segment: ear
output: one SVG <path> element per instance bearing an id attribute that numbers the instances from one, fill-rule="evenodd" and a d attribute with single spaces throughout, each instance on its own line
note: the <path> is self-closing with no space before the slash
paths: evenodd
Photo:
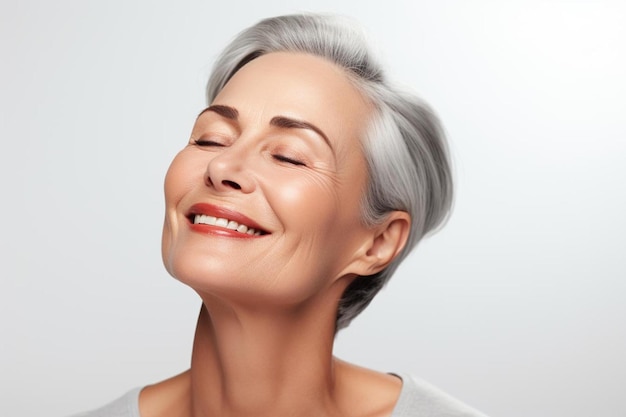
<path id="1" fill-rule="evenodd" d="M 363 276 L 371 275 L 379 272 L 389 265 L 402 250 L 406 244 L 410 230 L 411 220 L 409 214 L 403 211 L 392 211 L 387 217 L 383 223 L 372 228 L 367 240 L 361 248 L 360 253 L 355 263 L 352 264 L 352 271 L 358 275 Z"/>

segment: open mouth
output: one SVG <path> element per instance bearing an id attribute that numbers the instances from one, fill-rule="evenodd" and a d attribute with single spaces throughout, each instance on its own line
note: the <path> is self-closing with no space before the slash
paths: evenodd
<path id="1" fill-rule="evenodd" d="M 192 214 L 188 217 L 191 224 L 201 224 L 219 227 L 238 232 L 242 234 L 257 236 L 268 234 L 268 233 L 260 229 L 254 228 L 227 218 L 211 216 L 212 215 L 198 214 Z"/>
<path id="2" fill-rule="evenodd" d="M 193 228 L 200 232 L 213 233 L 224 235 L 247 237 L 255 237 L 267 235 L 270 233 L 262 228 L 258 223 L 239 212 L 223 207 L 205 203 L 198 203 L 191 207 L 186 217 Z"/>

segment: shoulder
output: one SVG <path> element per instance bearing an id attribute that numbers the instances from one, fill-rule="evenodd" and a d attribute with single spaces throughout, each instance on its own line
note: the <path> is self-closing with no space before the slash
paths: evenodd
<path id="1" fill-rule="evenodd" d="M 90 411 L 78 414 L 70 417 L 140 417 L 139 410 L 139 396 L 142 388 L 138 387 L 133 389 L 117 399 L 106 405 L 100 408 Z"/>
<path id="2" fill-rule="evenodd" d="M 418 416 L 441 417 L 487 417 L 486 415 L 474 409 L 425 381 L 405 374 L 394 374 L 402 379 L 403 385 L 397 402 L 391 417 L 414 417 Z"/>
<path id="3" fill-rule="evenodd" d="M 175 414 L 184 415 L 189 414 L 188 406 L 189 390 L 189 371 L 184 372 L 168 379 L 155 384 L 136 388 L 128 392 L 119 398 L 100 408 L 90 411 L 71 416 L 72 417 L 142 417 L 146 416 L 151 417 L 170 416 Z"/>

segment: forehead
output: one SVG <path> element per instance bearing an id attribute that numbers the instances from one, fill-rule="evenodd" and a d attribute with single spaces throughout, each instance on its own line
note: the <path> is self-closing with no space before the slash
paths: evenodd
<path id="1" fill-rule="evenodd" d="M 317 125 L 328 135 L 331 141 L 342 141 L 348 138 L 357 138 L 361 136 L 371 111 L 371 106 L 340 67 L 322 58 L 302 53 L 276 52 L 264 55 L 248 63 L 236 73 L 217 96 L 212 104 L 222 104 L 235 107 L 243 120 L 263 122 L 269 120 L 276 115 L 291 116 Z"/>

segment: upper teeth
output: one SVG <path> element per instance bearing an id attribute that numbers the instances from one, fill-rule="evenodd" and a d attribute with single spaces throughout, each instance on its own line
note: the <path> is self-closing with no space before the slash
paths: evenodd
<path id="1" fill-rule="evenodd" d="M 236 222 L 225 218 L 219 218 L 212 216 L 200 214 L 195 214 L 193 222 L 195 224 L 202 224 L 213 225 L 226 228 L 232 230 L 245 234 L 258 236 L 262 233 L 254 228 L 250 228 L 245 225 Z"/>

